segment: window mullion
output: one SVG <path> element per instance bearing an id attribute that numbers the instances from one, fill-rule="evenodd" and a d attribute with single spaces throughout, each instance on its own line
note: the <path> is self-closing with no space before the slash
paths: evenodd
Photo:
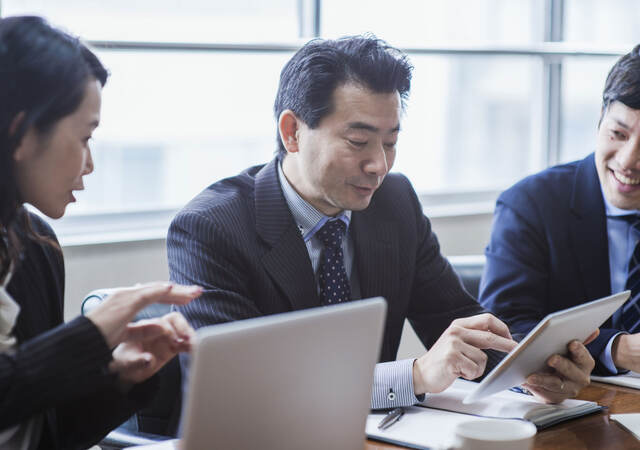
<path id="1" fill-rule="evenodd" d="M 544 105 L 544 132 L 545 138 L 541 141 L 545 147 L 542 153 L 546 160 L 546 166 L 556 165 L 560 160 L 560 156 L 562 140 L 562 64 L 562 56 L 544 57 L 544 90 L 545 94 Z M 545 6 L 545 42 L 559 42 L 563 40 L 563 20 L 564 0 L 547 0 Z"/>
<path id="2" fill-rule="evenodd" d="M 320 0 L 298 0 L 298 19 L 299 37 L 302 39 L 308 39 L 318 37 L 320 36 Z"/>

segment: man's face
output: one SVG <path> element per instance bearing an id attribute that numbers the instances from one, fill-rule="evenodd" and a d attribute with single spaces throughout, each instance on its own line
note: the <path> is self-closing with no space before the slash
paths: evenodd
<path id="1" fill-rule="evenodd" d="M 598 130 L 596 151 L 595 155 L 597 172 L 606 198 L 612 205 L 622 209 L 633 210 L 640 209 L 640 110 L 630 108 L 617 101 L 609 105 Z"/>
<path id="2" fill-rule="evenodd" d="M 324 214 L 334 215 L 343 210 L 362 210 L 368 207 L 373 194 L 393 165 L 400 123 L 401 101 L 398 93 L 375 93 L 355 83 L 347 83 L 336 88 L 332 96 L 333 112 L 322 120 L 314 130 L 302 122 L 297 135 L 298 151 L 291 162 L 295 172 L 291 178 L 285 169 L 287 176 L 301 196 Z"/>

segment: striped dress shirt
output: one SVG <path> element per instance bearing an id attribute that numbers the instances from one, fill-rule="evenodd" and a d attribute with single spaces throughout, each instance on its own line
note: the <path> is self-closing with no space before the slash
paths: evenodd
<path id="1" fill-rule="evenodd" d="M 401 360 L 377 364 L 375 369 L 371 403 L 372 409 L 390 408 L 411 405 L 423 400 L 425 396 L 416 397 L 414 393 L 412 376 L 414 359 Z M 281 168 L 281 164 L 277 164 L 280 183 L 285 200 L 299 229 L 307 248 L 316 279 L 316 285 L 319 291 L 318 281 L 320 260 L 323 248 L 323 244 L 315 234 L 326 222 L 332 218 L 323 214 L 301 197 L 288 181 Z M 354 245 L 352 233 L 349 227 L 352 211 L 345 210 L 338 216 L 346 225 L 346 239 L 341 240 L 345 267 L 351 289 L 352 299 L 360 299 L 360 286 L 354 262 Z"/>

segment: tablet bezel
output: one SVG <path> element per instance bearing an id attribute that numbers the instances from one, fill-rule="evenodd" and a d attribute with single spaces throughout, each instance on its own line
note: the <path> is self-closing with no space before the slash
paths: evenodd
<path id="1" fill-rule="evenodd" d="M 553 325 L 554 319 L 566 318 L 586 310 L 598 310 L 606 304 L 611 306 L 604 311 L 608 315 L 603 315 L 598 319 L 600 323 L 596 327 L 601 326 L 630 296 L 629 290 L 549 314 L 532 330 L 522 340 L 478 385 L 475 389 L 466 396 L 462 403 L 471 403 L 494 393 L 511 388 L 508 382 L 502 381 L 505 385 L 495 390 L 496 385 L 512 371 L 516 371 L 522 355 L 526 350 L 532 348 L 538 342 L 538 338 L 545 330 Z M 544 361 L 555 352 L 551 349 L 547 356 L 540 362 L 539 366 L 544 366 Z M 560 323 L 556 326 L 566 326 L 566 323 Z M 576 331 L 575 339 L 581 339 Z M 486 393 L 489 389 L 493 392 Z"/>

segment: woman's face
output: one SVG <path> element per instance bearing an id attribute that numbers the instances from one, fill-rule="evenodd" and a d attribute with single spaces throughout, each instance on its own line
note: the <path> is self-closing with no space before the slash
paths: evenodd
<path id="1" fill-rule="evenodd" d="M 90 152 L 89 143 L 92 133 L 99 124 L 101 103 L 101 87 L 100 82 L 92 78 L 87 83 L 83 100 L 75 112 L 59 120 L 49 132 L 44 135 L 37 132 L 33 127 L 28 130 L 14 154 L 18 188 L 23 202 L 30 203 L 50 218 L 60 218 L 64 214 L 67 204 L 75 201 L 72 191 L 84 189 L 83 176 L 93 172 L 93 163 Z"/>

